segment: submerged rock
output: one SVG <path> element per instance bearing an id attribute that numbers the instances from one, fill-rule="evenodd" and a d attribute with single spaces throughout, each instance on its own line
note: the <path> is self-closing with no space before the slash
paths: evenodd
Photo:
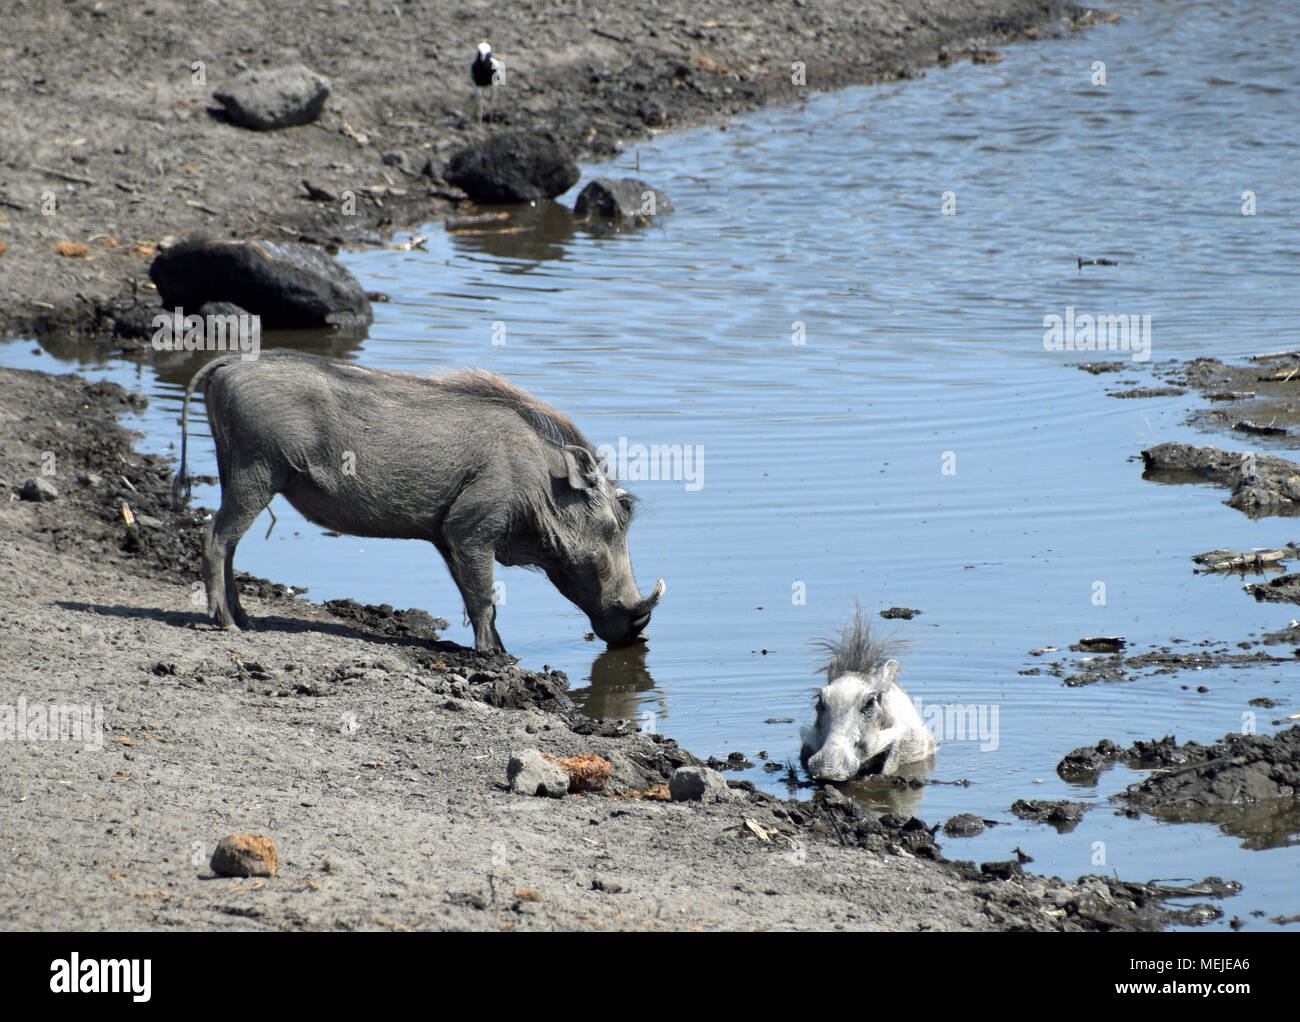
<path id="1" fill-rule="evenodd" d="M 294 242 L 193 239 L 173 245 L 158 254 L 149 271 L 165 306 L 195 312 L 209 303 L 229 303 L 260 317 L 263 329 L 280 329 L 368 325 L 374 317 L 366 294 L 351 273 L 318 248 Z"/>
<path id="2" fill-rule="evenodd" d="M 1268 515 L 1300 515 L 1300 465 L 1280 457 L 1250 452 L 1229 452 L 1213 447 L 1199 447 L 1177 442 L 1167 442 L 1142 451 L 1146 476 L 1165 474 L 1210 480 L 1230 488 L 1233 494 L 1226 503 L 1252 517 Z"/>
<path id="3" fill-rule="evenodd" d="M 1021 819 L 1054 825 L 1063 832 L 1073 829 L 1091 806 L 1085 803 L 1062 800 L 1058 801 L 1026 800 L 1021 799 L 1015 802 L 1009 811 Z"/>
<path id="4" fill-rule="evenodd" d="M 1104 739 L 1095 746 L 1088 746 L 1077 748 L 1070 753 L 1057 765 L 1056 772 L 1062 779 L 1072 783 L 1096 785 L 1100 771 L 1116 762 L 1127 761 L 1128 753 L 1109 740 Z"/>
<path id="5" fill-rule="evenodd" d="M 970 813 L 963 813 L 954 816 L 947 820 L 943 827 L 943 833 L 949 837 L 969 837 L 977 835 L 983 832 L 986 826 L 982 818 Z"/>
<path id="6" fill-rule="evenodd" d="M 581 218 L 607 220 L 622 224 L 643 222 L 652 217 L 673 212 L 673 205 L 666 195 L 642 180 L 633 178 L 614 179 L 596 178 L 588 183 L 581 191 L 575 203 L 574 215 Z"/>
<path id="7" fill-rule="evenodd" d="M 1263 584 L 1252 584 L 1245 586 L 1244 590 L 1252 595 L 1259 602 L 1279 602 L 1300 603 L 1300 574 L 1289 573 L 1274 578 Z"/>
<path id="8" fill-rule="evenodd" d="M 1271 736 L 1255 734 L 1229 734 L 1208 747 L 1192 741 L 1180 746 L 1169 737 L 1160 743 L 1136 743 L 1131 751 L 1134 761 L 1157 768 L 1141 781 L 1128 787 L 1120 797 L 1131 806 L 1147 811 L 1235 805 L 1300 798 L 1300 726 L 1295 726 Z"/>
<path id="9" fill-rule="evenodd" d="M 576 184 L 580 176 L 578 167 L 558 144 L 542 136 L 524 131 L 511 131 L 494 135 L 485 140 L 466 147 L 454 154 L 443 172 L 443 177 L 448 183 L 465 191 L 471 200 L 480 204 L 517 204 L 558 196 Z"/>

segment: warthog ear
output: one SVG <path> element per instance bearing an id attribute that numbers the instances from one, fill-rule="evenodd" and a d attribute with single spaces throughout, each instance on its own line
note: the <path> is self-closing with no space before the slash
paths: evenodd
<path id="1" fill-rule="evenodd" d="M 894 659 L 889 659 L 884 663 L 880 669 L 882 679 L 884 684 L 888 685 L 893 682 L 900 666 L 899 662 Z"/>
<path id="2" fill-rule="evenodd" d="M 598 489 L 602 476 L 600 469 L 590 451 L 578 445 L 566 445 L 559 451 L 560 457 L 552 466 L 552 475 L 559 477 L 566 477 L 570 485 L 576 490 Z"/>

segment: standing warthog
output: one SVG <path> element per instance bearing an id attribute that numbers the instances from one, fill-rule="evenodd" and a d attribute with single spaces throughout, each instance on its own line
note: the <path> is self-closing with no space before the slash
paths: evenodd
<path id="1" fill-rule="evenodd" d="M 278 492 L 309 520 L 328 529 L 358 536 L 430 540 L 442 555 L 462 596 L 479 651 L 503 651 L 493 598 L 493 562 L 541 568 L 563 595 L 588 614 L 595 634 L 609 643 L 630 642 L 644 629 L 665 588 L 662 579 L 648 598 L 638 594 L 626 547 L 633 498 L 606 478 L 591 445 L 568 419 L 492 373 L 471 370 L 436 379 L 376 370 L 290 351 L 272 351 L 247 362 L 233 355 L 211 361 L 189 382 L 184 399 L 181 466 L 172 488 L 177 503 L 189 499 L 186 460 L 188 406 L 193 391 L 204 392 L 222 486 L 222 503 L 208 531 L 202 564 L 210 614 L 222 628 L 248 627 L 233 578 L 235 545 Z"/>
<path id="2" fill-rule="evenodd" d="M 895 678 L 900 663 L 888 658 L 890 643 L 872 638 L 869 620 L 859 606 L 852 621 L 845 626 L 839 639 L 818 643 L 831 656 L 826 668 L 828 684 L 819 690 L 814 726 L 802 728 L 801 761 L 815 780 L 842 782 L 867 773 L 894 774 L 903 766 L 929 759 L 939 745 L 922 721 L 917 710 Z"/>

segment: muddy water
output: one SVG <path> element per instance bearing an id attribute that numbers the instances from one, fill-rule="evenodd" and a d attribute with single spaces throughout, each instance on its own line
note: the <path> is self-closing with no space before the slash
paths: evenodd
<path id="1" fill-rule="evenodd" d="M 1139 373 L 1093 377 L 1068 366 L 1091 355 L 1044 349 L 1045 316 L 1150 316 L 1150 358 L 1233 357 L 1293 345 L 1300 282 L 1294 192 L 1300 19 L 1283 3 L 1114 4 L 1122 20 L 1080 36 L 1005 50 L 1001 64 L 933 71 L 923 80 L 823 95 L 716 129 L 663 136 L 598 172 L 639 173 L 670 193 L 680 212 L 652 229 L 624 236 L 596 236 L 543 209 L 499 232 L 450 236 L 432 227 L 425 251 L 348 252 L 342 259 L 369 287 L 391 293 L 367 339 L 274 339 L 404 371 L 478 364 L 500 372 L 569 413 L 596 443 L 629 451 L 621 472 L 643 500 L 629 545 L 643 588 L 664 576 L 669 589 L 642 649 L 606 651 L 582 638 L 588 623 L 540 577 L 509 569 L 498 624 L 509 649 L 527 663 L 564 668 L 588 712 L 637 718 L 703 755 L 742 751 L 759 766 L 740 775 L 785 794 L 783 776 L 758 767 L 798 757 L 798 724 L 809 720 L 816 658 L 807 641 L 836 630 L 858 597 L 874 609 L 900 604 L 923 612 L 897 630 L 910 644 L 899 680 L 923 704 L 966 708 L 984 733 L 943 733 L 934 782 L 904 797 L 858 794 L 938 820 L 965 811 L 999 822 L 980 837 L 944 842 L 949 856 L 1001 860 L 1019 845 L 1040 871 L 1067 876 L 1114 871 L 1126 879 L 1236 877 L 1246 889 L 1223 907 L 1252 926 L 1300 911 L 1293 818 L 1234 837 L 1213 824 L 1118 818 L 1105 799 L 1137 775 L 1120 766 L 1091 790 L 1060 782 L 1053 766 L 1076 745 L 1164 736 L 1205 741 L 1300 711 L 1300 671 L 1288 667 L 1206 670 L 1068 690 L 1027 651 L 1099 634 L 1125 635 L 1136 652 L 1177 641 L 1231 644 L 1290 623 L 1294 609 L 1254 604 L 1233 580 L 1193 577 L 1189 555 L 1217 547 L 1273 546 L 1296 537 L 1283 519 L 1253 523 L 1224 505 L 1221 490 L 1147 483 L 1130 457 L 1159 440 L 1212 441 L 1183 425 L 1189 398 L 1115 401 L 1104 390 Z M 459 616 L 456 594 L 435 551 L 407 543 L 327 537 L 277 501 L 278 528 L 268 541 L 258 523 L 238 551 L 240 569 L 309 587 L 315 599 L 349 596 Z M 141 369 L 79 357 L 85 368 L 147 390 L 156 400 L 139 421 L 151 450 L 173 441 L 180 388 L 193 365 Z M 1016 798 L 1069 798 L 1099 804 L 1071 834 L 1016 820 L 1006 810 Z M 638 479 L 637 444 L 681 447 L 671 478 Z M 215 471 L 201 416 L 191 441 L 197 472 Z M 52 366 L 13 344 L 0 352 L 6 365 Z M 1079 257 L 1108 257 L 1120 265 L 1077 267 Z M 1259 695 L 1284 701 L 1273 711 L 1248 706 Z M 1243 191 L 1255 193 L 1256 216 L 1242 216 Z M 1132 365 L 1143 351 L 1109 354 Z M 471 640 L 458 619 L 450 637 Z"/>

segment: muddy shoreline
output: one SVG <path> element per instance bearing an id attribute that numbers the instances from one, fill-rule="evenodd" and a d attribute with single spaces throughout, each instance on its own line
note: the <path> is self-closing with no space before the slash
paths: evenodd
<path id="1" fill-rule="evenodd" d="M 306 240 L 329 247 L 387 243 L 398 229 L 467 213 L 469 204 L 437 177 L 454 151 L 490 131 L 523 127 L 554 138 L 578 159 L 608 157 L 655 133 L 725 119 L 771 103 L 797 102 L 810 91 L 922 75 L 932 66 L 962 60 L 993 61 L 992 47 L 1061 34 L 1106 17 L 1056 0 L 951 0 L 947 2 L 860 0 L 760 8 L 734 0 L 700 6 L 681 0 L 645 7 L 627 0 L 570 8 L 533 0 L 512 4 L 508 21 L 443 0 L 353 4 L 328 14 L 317 5 L 176 1 L 139 7 L 77 3 L 7 5 L 0 13 L 0 53 L 9 72 L 0 88 L 0 121 L 6 127 L 6 164 L 0 199 L 0 337 L 111 339 L 117 319 L 141 298 L 150 301 L 148 265 L 162 242 L 194 236 Z M 211 93 L 241 71 L 302 62 L 329 79 L 332 91 L 317 122 L 261 133 L 229 124 Z M 509 70 L 489 123 L 479 128 L 467 66 L 485 33 Z M 355 208 L 310 199 L 305 181 L 320 193 L 355 196 Z M 795 61 L 804 62 L 806 85 L 792 83 Z M 58 255 L 63 241 L 85 256 Z"/>

